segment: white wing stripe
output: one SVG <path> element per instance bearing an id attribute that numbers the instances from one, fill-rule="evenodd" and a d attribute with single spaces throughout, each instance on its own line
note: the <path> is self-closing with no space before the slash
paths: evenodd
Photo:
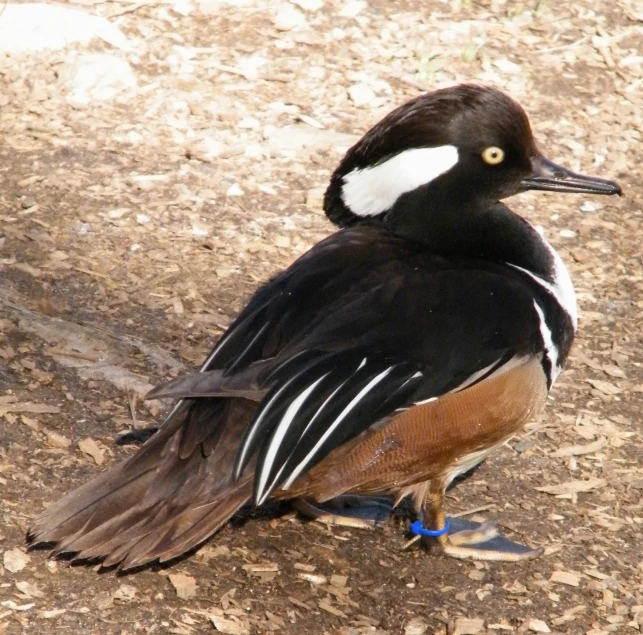
<path id="1" fill-rule="evenodd" d="M 551 384 L 553 385 L 560 371 L 560 368 L 558 364 L 558 350 L 553 340 L 551 331 L 546 322 L 544 312 L 534 299 L 534 307 L 539 317 L 540 327 L 540 331 L 545 349 L 545 353 L 549 360 L 552 366 L 551 373 Z"/>
<path id="2" fill-rule="evenodd" d="M 302 392 L 291 402 L 276 429 L 274 435 L 267 452 L 259 477 L 259 483 L 257 491 L 257 504 L 261 504 L 268 495 L 269 490 L 264 493 L 269 475 L 279 449 L 288 430 L 292 424 L 298 412 L 315 387 L 330 373 L 326 373 Z"/>
<path id="3" fill-rule="evenodd" d="M 288 489 L 313 458 L 323 444 L 334 431 L 337 427 L 354 408 L 374 387 L 390 373 L 393 368 L 393 365 L 373 378 L 352 400 L 329 427 L 306 457 L 293 471 L 284 485 L 282 489 Z"/>
<path id="4" fill-rule="evenodd" d="M 239 468 L 245 464 L 246 458 L 248 451 L 261 423 L 271 408 L 274 403 L 281 395 L 288 386 L 290 382 L 288 382 L 282 386 L 266 405 L 255 422 L 247 437 L 243 446 L 240 450 L 236 464 L 237 468 L 234 475 L 235 480 L 240 477 L 240 472 Z"/>

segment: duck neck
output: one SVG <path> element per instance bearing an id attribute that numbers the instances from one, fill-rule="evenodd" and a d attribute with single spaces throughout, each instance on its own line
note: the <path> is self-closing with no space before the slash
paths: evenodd
<path id="1" fill-rule="evenodd" d="M 399 200 L 394 208 L 388 212 L 383 222 L 391 232 L 401 237 L 423 244 L 432 252 L 446 256 L 479 259 L 505 264 L 521 271 L 537 281 L 548 294 L 554 296 L 558 304 L 568 315 L 575 331 L 577 324 L 577 307 L 575 293 L 570 276 L 561 258 L 544 237 L 527 221 L 499 202 L 477 205 L 463 199 L 455 206 L 453 197 L 443 200 L 441 206 L 434 198 L 429 206 L 415 207 L 419 201 L 409 196 L 407 201 Z"/>

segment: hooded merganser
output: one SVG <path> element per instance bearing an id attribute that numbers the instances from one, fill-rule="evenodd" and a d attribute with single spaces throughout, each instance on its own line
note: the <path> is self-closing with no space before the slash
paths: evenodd
<path id="1" fill-rule="evenodd" d="M 421 95 L 390 113 L 349 150 L 332 177 L 323 204 L 328 218 L 343 229 L 323 240 L 259 290 L 220 340 L 197 374 L 154 389 L 149 398 L 181 398 L 162 426 L 137 453 L 64 498 L 38 516 L 30 532 L 33 543 L 56 542 L 55 553 L 67 552 L 126 569 L 179 556 L 212 535 L 245 503 L 301 497 L 319 504 L 344 494 L 412 496 L 422 524 L 435 532 L 446 555 L 515 561 L 541 552 L 501 537 L 494 525 L 447 524 L 442 505 L 446 487 L 508 440 L 539 411 L 568 354 L 578 322 L 574 289 L 563 261 L 534 227 L 499 201 L 526 189 L 620 195 L 620 187 L 611 181 L 575 174 L 545 159 L 537 150 L 526 114 L 518 104 L 494 88 L 462 85 Z"/>

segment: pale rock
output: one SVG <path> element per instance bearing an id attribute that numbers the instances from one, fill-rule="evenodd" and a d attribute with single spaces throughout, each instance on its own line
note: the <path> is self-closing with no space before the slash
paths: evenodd
<path id="1" fill-rule="evenodd" d="M 306 125 L 293 125 L 280 128 L 275 128 L 269 131 L 264 128 L 264 134 L 268 133 L 267 139 L 269 148 L 272 152 L 295 152 L 305 148 L 316 149 L 323 149 L 340 146 L 346 149 L 354 144 L 360 137 L 329 130 L 322 130 Z"/>
<path id="2" fill-rule="evenodd" d="M 258 143 L 247 143 L 244 149 L 244 156 L 253 159 L 264 159 L 266 154 L 263 147 Z"/>
<path id="3" fill-rule="evenodd" d="M 86 45 L 94 39 L 99 38 L 116 48 L 123 49 L 129 48 L 128 42 L 123 32 L 109 22 L 106 18 L 56 4 L 34 3 L 24 4 L 5 4 L 0 12 L 0 52 L 11 54 L 25 54 L 49 50 L 62 49 L 74 43 Z"/>
<path id="4" fill-rule="evenodd" d="M 226 193 L 227 196 L 243 196 L 245 193 L 238 183 L 233 183 L 228 189 Z"/>
<path id="5" fill-rule="evenodd" d="M 243 72 L 246 79 L 251 80 L 257 80 L 260 76 L 260 69 L 266 65 L 270 60 L 261 52 L 256 52 L 251 55 L 240 57 L 237 60 L 235 65 L 238 70 Z"/>
<path id="6" fill-rule="evenodd" d="M 522 69 L 519 65 L 515 63 L 505 59 L 503 59 L 494 61 L 494 65 L 501 71 L 505 73 L 515 74 L 520 73 Z"/>
<path id="7" fill-rule="evenodd" d="M 369 4 L 364 0 L 350 0 L 345 3 L 338 13 L 339 16 L 347 18 L 351 18 L 355 17 L 361 13 Z"/>
<path id="8" fill-rule="evenodd" d="M 297 6 L 305 11 L 313 12 L 317 11 L 322 8 L 324 3 L 323 0 L 290 0 L 292 4 Z"/>
<path id="9" fill-rule="evenodd" d="M 586 201 L 580 206 L 580 211 L 584 213 L 593 213 L 603 208 L 603 206 L 598 203 L 591 201 Z"/>
<path id="10" fill-rule="evenodd" d="M 257 5 L 257 0 L 199 0 L 198 5 L 198 10 L 202 13 L 207 15 L 218 14 L 223 7 L 250 8 Z"/>
<path id="11" fill-rule="evenodd" d="M 348 93 L 351 100 L 358 108 L 372 103 L 375 98 L 375 94 L 370 86 L 364 83 L 359 83 L 353 85 L 348 88 Z"/>
<path id="12" fill-rule="evenodd" d="M 273 20 L 275 28 L 280 31 L 288 31 L 308 24 L 303 13 L 290 4 L 284 4 L 277 13 Z"/>
<path id="13" fill-rule="evenodd" d="M 209 231 L 207 227 L 203 227 L 193 223 L 192 226 L 192 234 L 197 237 L 206 237 L 209 235 Z"/>
<path id="14" fill-rule="evenodd" d="M 220 141 L 210 137 L 204 137 L 204 138 L 193 141 L 186 150 L 186 154 L 191 158 L 195 158 L 207 163 L 210 162 L 224 153 L 225 147 Z"/>
<path id="15" fill-rule="evenodd" d="M 137 87 L 137 79 L 130 65 L 126 60 L 112 55 L 95 53 L 71 57 L 59 70 L 59 82 L 69 90 L 68 100 L 81 104 L 87 104 L 91 102 L 102 102 L 111 100 L 125 91 L 130 91 Z"/>
<path id="16" fill-rule="evenodd" d="M 238 122 L 237 127 L 242 129 L 246 129 L 255 130 L 259 129 L 261 125 L 260 121 L 254 117 L 247 117 Z"/>
<path id="17" fill-rule="evenodd" d="M 274 45 L 278 50 L 293 50 L 296 45 L 294 39 L 289 36 L 285 36 L 275 40 Z"/>
<path id="18" fill-rule="evenodd" d="M 168 5 L 169 3 L 173 11 L 184 17 L 191 15 L 194 11 L 195 7 L 190 0 L 169 0 Z"/>

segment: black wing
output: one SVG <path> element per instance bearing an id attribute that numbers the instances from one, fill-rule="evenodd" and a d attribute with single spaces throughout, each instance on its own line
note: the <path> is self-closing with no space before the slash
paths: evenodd
<path id="1" fill-rule="evenodd" d="M 152 392 L 151 397 L 188 397 L 254 395 L 260 402 L 239 446 L 233 476 L 238 479 L 252 458 L 257 455 L 254 496 L 259 505 L 278 487 L 287 488 L 301 474 L 338 447 L 399 410 L 480 380 L 514 358 L 543 354 L 544 344 L 534 297 L 549 311 L 557 311 L 557 304 L 532 278 L 508 266 L 478 260 L 452 259 L 430 253 L 379 228 L 362 226 L 338 232 L 312 249 L 279 276 L 260 289 L 219 342 L 196 377 L 179 380 Z"/>

